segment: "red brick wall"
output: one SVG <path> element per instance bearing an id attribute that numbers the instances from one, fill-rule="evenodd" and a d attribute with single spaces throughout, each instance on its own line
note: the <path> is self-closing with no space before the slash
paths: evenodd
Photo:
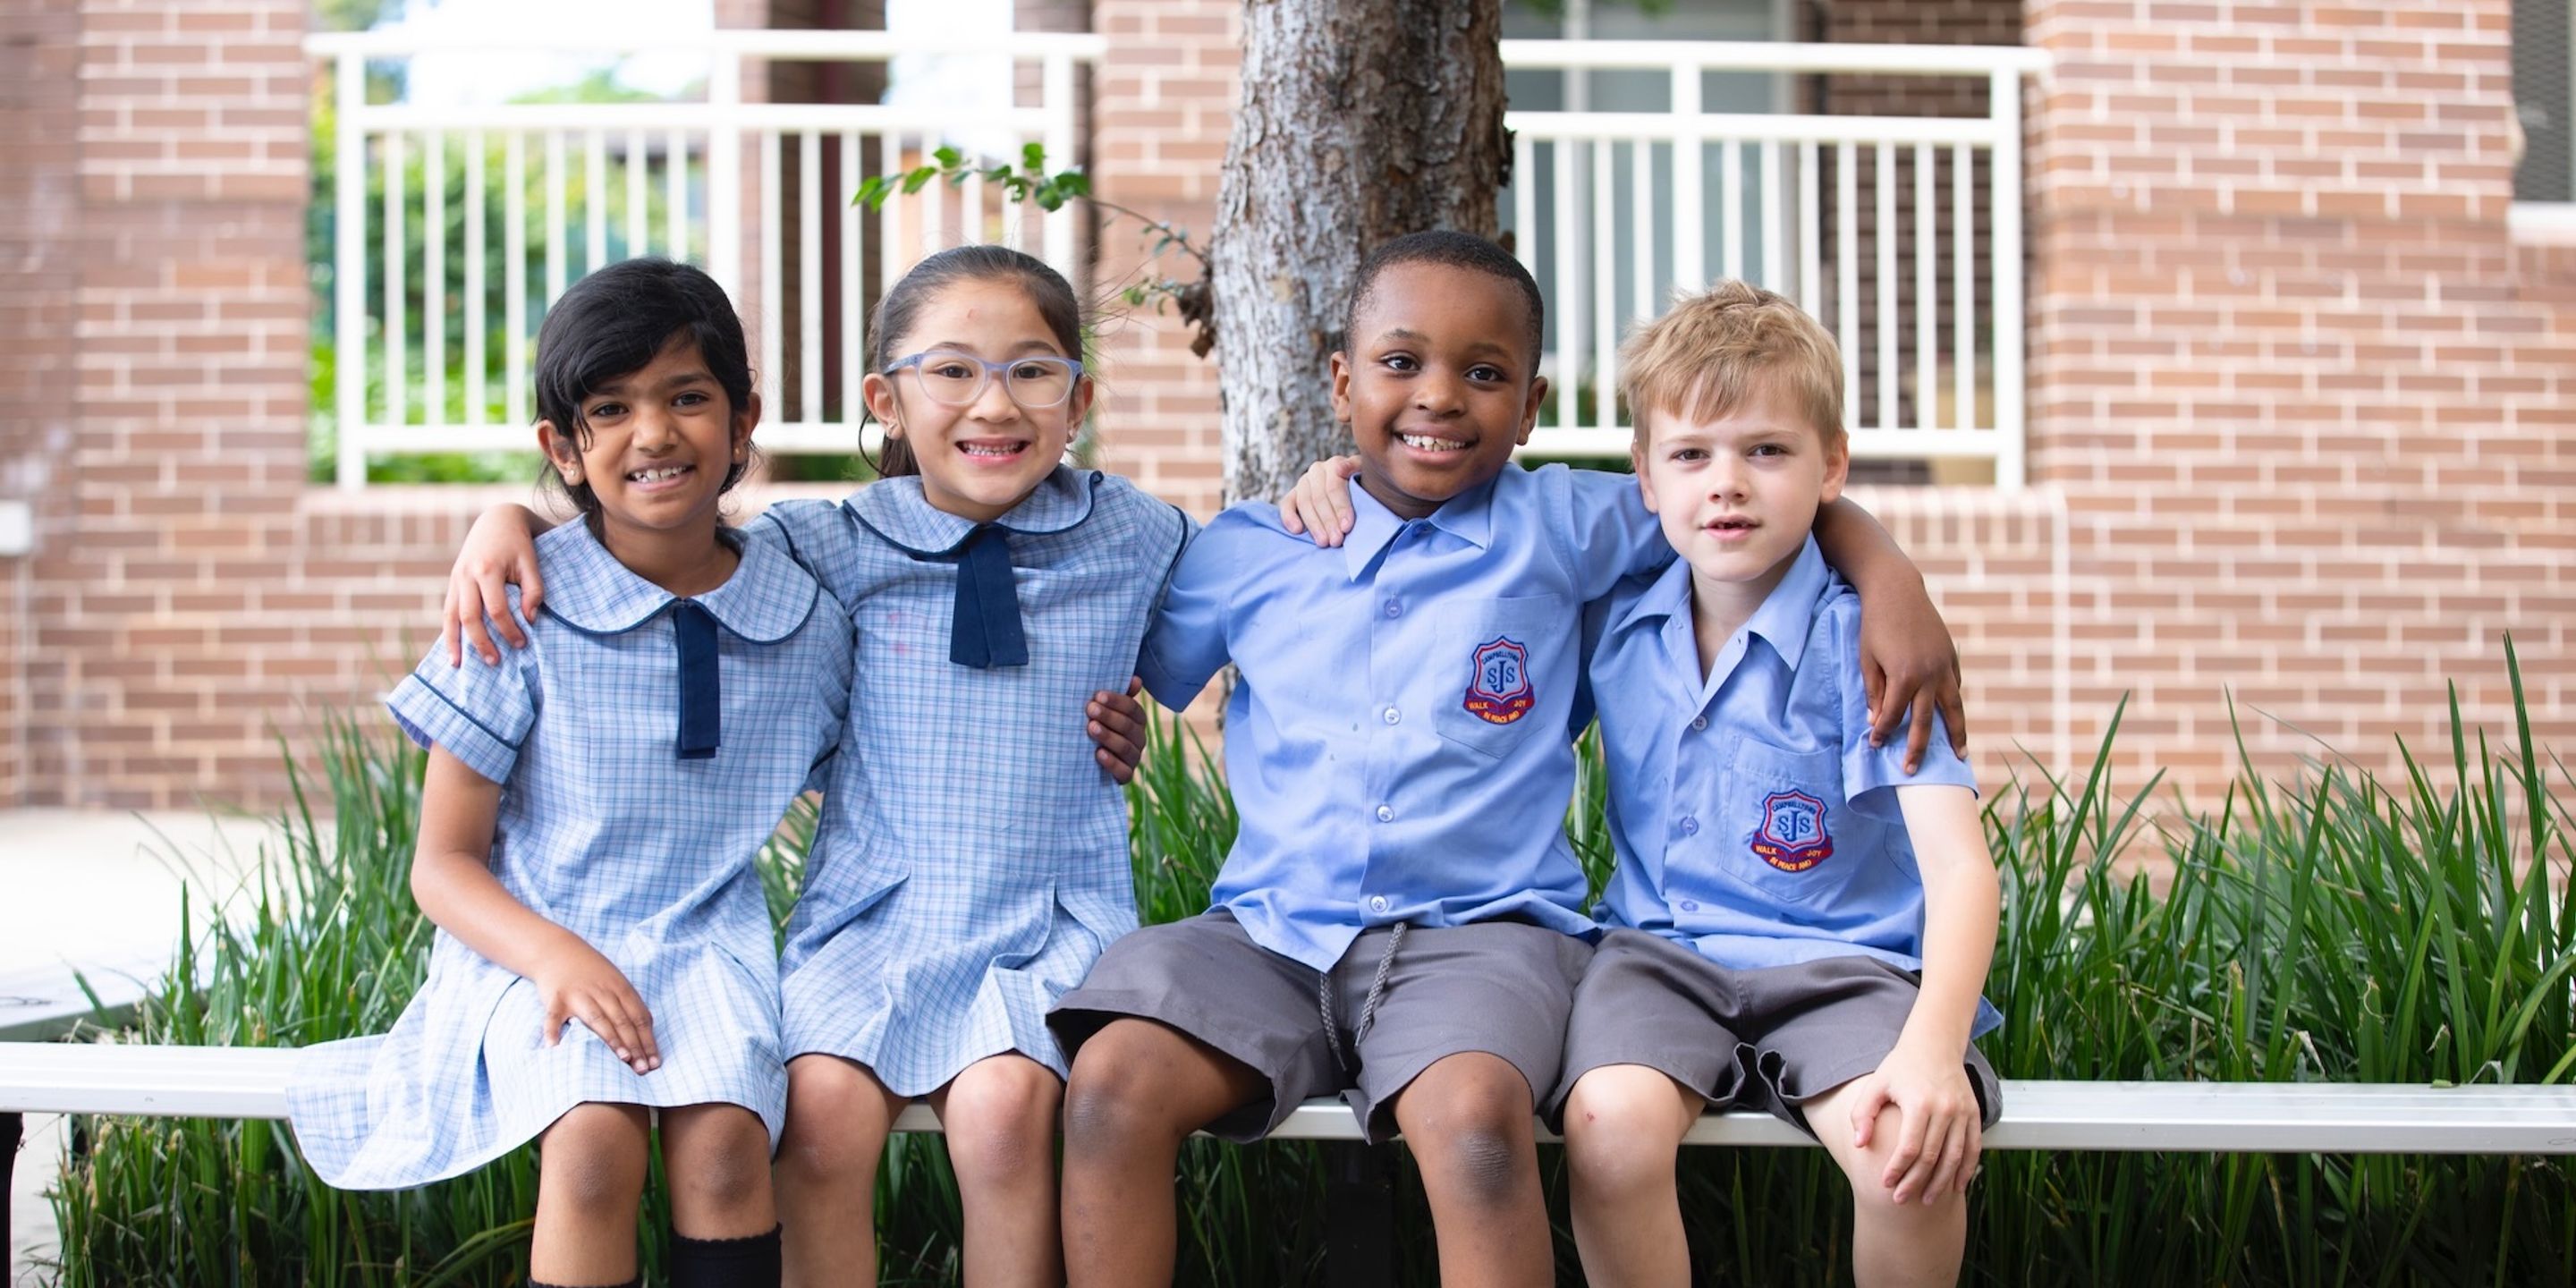
<path id="1" fill-rule="evenodd" d="M 0 118 L 10 145 L 0 149 L 0 263 L 10 267 L 0 278 L 0 387 L 11 391 L 0 409 L 0 501 L 28 501 L 47 530 L 59 528 L 68 501 L 52 493 L 52 452 L 71 441 L 75 401 L 71 338 L 76 262 L 68 237 L 78 210 L 75 73 L 78 62 L 78 20 L 73 0 L 32 0 L 0 12 Z M 0 555 L 0 806 L 27 794 L 27 754 L 35 739 L 28 693 L 34 570 L 31 559 Z"/>
<path id="2" fill-rule="evenodd" d="M 1209 230 L 1233 108 L 1239 97 L 1240 27 L 1237 0 L 1096 0 L 1092 29 L 1108 37 L 1109 53 L 1100 72 L 1093 144 L 1099 193 L 1109 200 L 1185 227 L 1202 240 Z M 1220 426 L 1213 365 L 1189 353 L 1187 332 L 1175 315 L 1146 308 L 1103 319 L 1100 340 L 1105 369 L 1100 463 L 1203 516 L 1214 513 L 1222 499 Z M 1113 299 L 1117 288 L 1144 275 L 1195 278 L 1198 266 L 1176 252 L 1149 261 L 1150 242 L 1131 219 L 1105 222 L 1096 240 L 1097 292 Z"/>
<path id="3" fill-rule="evenodd" d="M 2565 567 L 2576 540 L 2576 321 L 2565 260 L 2516 251 L 2504 226 L 2509 198 L 2507 4 L 2449 0 L 2348 7 L 2031 0 L 2028 40 L 2057 60 L 2035 97 L 2030 164 L 2038 277 L 2032 290 L 2032 478 L 2062 490 L 2074 515 L 2074 709 L 2087 740 L 2120 693 L 2135 694 L 2122 760 L 2166 769 L 2207 802 L 2233 759 L 2221 691 L 2233 691 L 2255 760 L 2275 771 L 2327 744 L 2382 772 L 2395 769 L 2391 734 L 2443 756 L 2444 685 L 2455 682 L 2470 718 L 2508 729 L 2500 635 L 2516 634 L 2540 737 L 2564 742 L 2576 729 L 2569 633 L 2576 593 Z"/>

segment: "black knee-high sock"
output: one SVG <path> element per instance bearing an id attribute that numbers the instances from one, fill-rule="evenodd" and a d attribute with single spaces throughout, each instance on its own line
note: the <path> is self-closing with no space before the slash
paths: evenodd
<path id="1" fill-rule="evenodd" d="M 781 1233 L 777 1226 L 761 1235 L 719 1239 L 698 1239 L 673 1232 L 668 1262 L 671 1288 L 778 1288 L 782 1275 Z"/>

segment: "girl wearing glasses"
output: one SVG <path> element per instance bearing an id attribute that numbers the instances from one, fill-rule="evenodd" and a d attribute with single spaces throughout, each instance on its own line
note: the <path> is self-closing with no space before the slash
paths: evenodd
<path id="1" fill-rule="evenodd" d="M 1066 449 L 1095 395 L 1081 362 L 1081 307 L 1068 283 L 1040 260 L 999 246 L 962 246 L 926 258 L 882 297 L 872 322 L 865 405 L 887 427 L 880 480 L 840 502 L 782 501 L 743 531 L 788 551 L 848 609 L 857 653 L 849 715 L 781 962 L 789 1105 L 776 1168 L 788 1283 L 876 1283 L 873 1182 L 894 1117 L 916 1099 L 940 1115 L 963 1202 L 965 1281 L 977 1284 L 1061 1283 L 1054 1141 L 1066 1062 L 1044 1015 L 1110 942 L 1136 925 L 1124 803 L 1111 776 L 1133 762 L 1134 704 L 1124 697 L 1150 614 L 1194 526 L 1184 513 L 1118 478 L 1065 464 Z M 452 582 L 449 629 L 481 627 L 484 581 L 518 565 L 528 525 L 524 513 L 478 524 Z M 1086 729 L 1065 716 L 1085 702 L 1092 718 Z"/>

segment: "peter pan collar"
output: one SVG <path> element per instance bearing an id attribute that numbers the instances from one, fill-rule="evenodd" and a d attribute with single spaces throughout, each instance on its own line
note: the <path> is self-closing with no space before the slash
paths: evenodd
<path id="1" fill-rule="evenodd" d="M 942 511 L 927 501 L 918 475 L 879 480 L 854 492 L 843 504 L 852 517 L 884 541 L 917 557 L 935 557 L 955 553 L 980 525 L 976 521 Z M 1102 474 L 1059 463 L 1029 495 L 991 524 L 1016 536 L 1046 535 L 1066 531 L 1088 519 Z"/>
<path id="2" fill-rule="evenodd" d="M 643 625 L 679 598 L 624 566 L 595 538 L 586 520 L 563 523 L 536 539 L 544 574 L 543 610 L 578 630 L 595 635 L 619 634 Z M 788 637 L 807 620 L 819 591 L 811 576 L 768 542 L 746 542 L 726 529 L 718 535 L 738 552 L 739 565 L 722 586 L 692 599 L 731 633 L 753 643 L 773 643 Z"/>
<path id="3" fill-rule="evenodd" d="M 1830 583 L 1830 571 L 1813 536 L 1809 536 L 1787 572 L 1746 623 L 1744 630 L 1765 639 L 1791 670 L 1798 668 L 1812 627 L 1815 611 Z M 1686 629 L 1691 619 L 1691 568 L 1686 560 L 1675 559 L 1609 628 L 1611 634 L 1678 619 Z"/>
<path id="4" fill-rule="evenodd" d="M 1347 577 L 1356 581 L 1407 524 L 1362 487 L 1355 476 L 1349 480 L 1349 495 L 1354 514 L 1354 525 L 1343 546 Z M 1491 511 L 1497 481 L 1489 481 L 1444 503 L 1424 521 L 1482 550 L 1490 543 Z"/>

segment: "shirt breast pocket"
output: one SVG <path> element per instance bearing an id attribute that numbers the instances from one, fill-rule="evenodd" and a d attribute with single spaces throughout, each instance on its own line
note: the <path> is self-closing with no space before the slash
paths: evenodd
<path id="1" fill-rule="evenodd" d="M 1499 760 L 1530 736 L 1550 736 L 1533 726 L 1555 722 L 1554 737 L 1564 738 L 1562 695 L 1542 690 L 1541 676 L 1570 626 L 1567 608 L 1551 597 L 1485 600 L 1463 606 L 1442 622 L 1435 655 L 1426 670 L 1430 687 L 1424 697 L 1433 704 L 1435 728 L 1445 739 Z"/>
<path id="2" fill-rule="evenodd" d="M 1724 849 L 1721 866 L 1760 893 L 1787 904 L 1811 906 L 1844 890 L 1866 856 L 1846 851 L 1849 811 L 1843 800 L 1839 754 L 1832 750 L 1793 751 L 1742 741 L 1732 751 L 1718 812 L 1721 822 L 1715 843 Z"/>

